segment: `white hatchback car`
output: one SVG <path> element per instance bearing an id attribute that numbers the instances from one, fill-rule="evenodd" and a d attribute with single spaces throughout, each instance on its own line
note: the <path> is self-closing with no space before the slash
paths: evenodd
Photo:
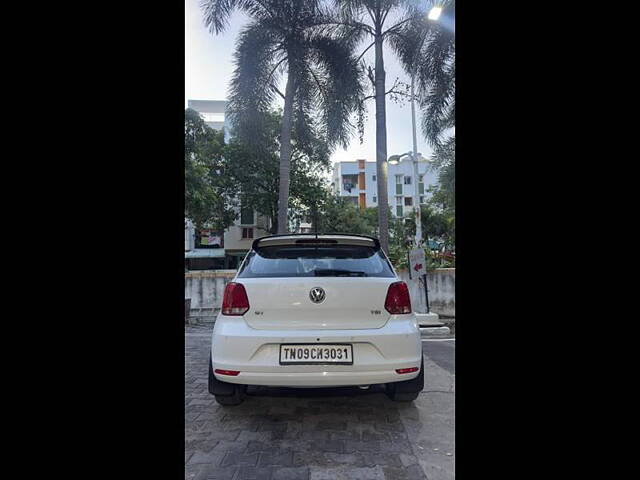
<path id="1" fill-rule="evenodd" d="M 209 371 L 209 390 L 221 405 L 236 405 L 242 402 L 248 385 L 295 387 L 369 386 L 375 384 L 386 384 L 386 392 L 392 400 L 413 401 L 423 388 L 424 378 L 420 330 L 412 310 L 407 286 L 398 277 L 376 238 L 353 235 L 295 235 L 287 234 L 256 238 L 233 280 L 225 288 L 222 307 L 213 330 Z"/>

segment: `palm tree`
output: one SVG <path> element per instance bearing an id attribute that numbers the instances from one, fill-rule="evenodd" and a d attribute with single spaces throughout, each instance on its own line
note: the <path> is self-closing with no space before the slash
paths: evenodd
<path id="1" fill-rule="evenodd" d="M 451 146 L 451 137 L 447 141 L 449 130 L 455 126 L 455 36 L 453 27 L 455 12 L 455 0 L 445 0 L 436 2 L 442 7 L 441 20 L 434 22 L 425 21 L 424 16 L 417 16 L 412 21 L 405 23 L 391 40 L 405 70 L 416 77 L 418 89 L 417 94 L 423 114 L 422 123 L 423 135 L 436 151 L 443 148 L 448 151 Z M 425 5 L 428 9 L 434 2 Z"/>
<path id="2" fill-rule="evenodd" d="M 421 98 L 421 105 L 424 112 L 422 126 L 425 137 L 435 146 L 443 146 L 443 140 L 446 136 L 449 129 L 455 127 L 455 36 L 449 24 L 454 22 L 455 10 L 455 0 L 446 0 L 443 5 L 443 9 L 440 22 L 435 23 L 430 30 L 430 34 L 425 44 L 425 49 L 420 56 L 421 60 L 420 65 L 417 71 L 419 82 L 419 94 Z"/>
<path id="3" fill-rule="evenodd" d="M 350 35 L 350 39 L 354 42 L 358 42 L 367 37 L 373 41 L 365 48 L 358 59 L 359 61 L 372 46 L 375 50 L 375 62 L 373 72 L 369 68 L 370 78 L 374 86 L 374 91 L 376 118 L 376 147 L 378 214 L 379 226 L 379 239 L 382 247 L 388 254 L 389 250 L 389 236 L 387 179 L 388 173 L 387 152 L 386 117 L 386 95 L 393 92 L 393 88 L 386 92 L 383 48 L 385 40 L 397 37 L 404 25 L 416 19 L 420 13 L 414 2 L 406 0 L 334 0 L 334 4 L 340 11 L 340 19 L 336 24 L 341 31 L 343 35 Z M 396 42 L 390 41 L 390 45 L 399 53 Z M 385 25 L 388 19 L 394 18 L 391 26 Z"/>
<path id="4" fill-rule="evenodd" d="M 201 0 L 205 23 L 212 33 L 219 34 L 226 28 L 231 13 L 236 9 L 243 11 L 253 20 L 241 33 L 236 46 L 235 59 L 236 69 L 231 83 L 228 112 L 238 137 L 251 141 L 261 130 L 261 125 L 277 94 L 284 100 L 283 117 L 280 139 L 280 167 L 277 233 L 285 233 L 288 229 L 288 211 L 292 141 L 292 130 L 302 148 L 314 148 L 306 145 L 306 140 L 320 135 L 332 147 L 338 144 L 346 148 L 354 128 L 350 121 L 351 114 L 358 108 L 358 99 L 361 95 L 360 72 L 356 59 L 351 55 L 353 42 L 323 28 L 328 17 L 319 0 Z M 278 87 L 279 80 L 286 75 L 284 94 Z"/>

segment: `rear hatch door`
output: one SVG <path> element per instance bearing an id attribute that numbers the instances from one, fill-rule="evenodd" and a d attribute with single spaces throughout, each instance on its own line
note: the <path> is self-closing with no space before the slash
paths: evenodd
<path id="1" fill-rule="evenodd" d="M 249 253 L 236 279 L 245 286 L 250 308 L 243 318 L 254 329 L 360 329 L 379 328 L 385 325 L 390 316 L 384 307 L 387 291 L 390 284 L 398 280 L 387 259 L 376 244 L 353 244 L 344 243 L 295 243 L 265 246 Z"/>

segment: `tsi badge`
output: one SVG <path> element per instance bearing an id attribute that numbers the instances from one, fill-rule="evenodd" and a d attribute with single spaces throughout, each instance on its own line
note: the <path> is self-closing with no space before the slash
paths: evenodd
<path id="1" fill-rule="evenodd" d="M 317 303 L 321 303 L 325 298 L 325 291 L 320 287 L 315 287 L 310 290 L 309 296 L 312 302 Z"/>

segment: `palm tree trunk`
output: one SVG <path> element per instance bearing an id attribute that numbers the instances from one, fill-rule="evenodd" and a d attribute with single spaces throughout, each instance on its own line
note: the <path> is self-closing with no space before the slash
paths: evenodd
<path id="1" fill-rule="evenodd" d="M 277 226 L 279 234 L 288 232 L 288 205 L 290 181 L 291 134 L 293 110 L 294 90 L 294 75 L 291 65 L 289 68 L 285 94 L 283 117 L 280 144 L 279 192 L 278 205 L 278 213 Z"/>
<path id="2" fill-rule="evenodd" d="M 375 93 L 376 115 L 376 156 L 377 178 L 378 212 L 379 234 L 379 238 L 381 246 L 385 253 L 389 254 L 388 210 L 388 183 L 387 179 L 388 175 L 387 152 L 386 117 L 385 92 L 385 77 L 383 53 L 383 38 L 380 31 L 376 31 L 375 42 Z"/>

